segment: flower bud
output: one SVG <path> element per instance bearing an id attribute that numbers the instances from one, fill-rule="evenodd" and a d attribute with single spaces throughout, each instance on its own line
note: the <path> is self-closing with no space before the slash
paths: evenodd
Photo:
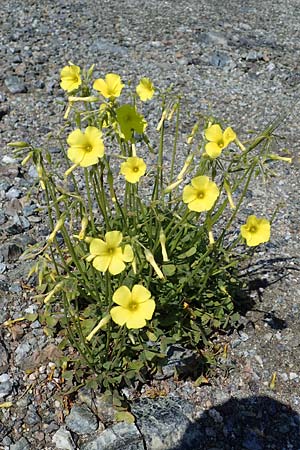
<path id="1" fill-rule="evenodd" d="M 224 186 L 228 199 L 231 209 L 235 209 L 235 205 L 233 201 L 232 195 L 229 183 L 226 181 L 228 180 L 224 180 Z"/>
<path id="2" fill-rule="evenodd" d="M 158 125 L 156 129 L 156 131 L 160 131 L 167 116 L 167 112 L 165 109 L 162 113 L 162 115 Z"/>
<path id="3" fill-rule="evenodd" d="M 182 180 L 187 170 L 191 164 L 193 160 L 194 155 L 192 154 L 190 154 L 186 159 L 184 165 L 182 169 L 178 175 L 177 178 L 178 180 Z"/>
<path id="4" fill-rule="evenodd" d="M 190 144 L 192 144 L 194 139 L 194 137 L 197 132 L 199 128 L 199 123 L 197 122 L 192 129 L 191 133 L 187 139 L 187 143 Z"/>
<path id="5" fill-rule="evenodd" d="M 165 279 L 165 278 L 162 272 L 158 266 L 156 262 L 152 253 L 147 249 L 145 249 L 145 255 L 146 259 L 153 268 L 155 272 L 160 279 Z"/>
<path id="6" fill-rule="evenodd" d="M 109 313 L 102 318 L 98 324 L 90 333 L 86 338 L 86 342 L 87 340 L 89 342 L 98 331 L 106 326 L 110 320 L 111 317 Z"/>
<path id="7" fill-rule="evenodd" d="M 63 216 L 61 216 L 54 228 L 52 232 L 47 239 L 48 243 L 52 243 L 55 238 L 55 237 L 57 233 L 62 227 L 64 225 L 65 219 L 66 218 L 64 214 Z"/>
<path id="8" fill-rule="evenodd" d="M 178 180 L 174 182 L 165 188 L 164 193 L 165 194 L 169 193 L 182 183 L 183 180 L 182 179 L 178 179 Z"/>
<path id="9" fill-rule="evenodd" d="M 81 224 L 81 230 L 78 236 L 79 241 L 80 240 L 83 240 L 85 236 L 86 229 L 88 225 L 89 222 L 88 217 L 84 216 L 82 219 Z"/>
<path id="10" fill-rule="evenodd" d="M 33 154 L 32 150 L 31 152 L 29 152 L 27 156 L 22 160 L 21 165 L 24 166 L 26 165 L 28 161 L 32 158 Z"/>
<path id="11" fill-rule="evenodd" d="M 162 228 L 161 228 L 160 232 L 160 236 L 159 241 L 160 241 L 162 253 L 163 259 L 164 262 L 168 262 L 169 260 L 167 253 L 165 243 L 166 245 L 166 237 Z"/>
<path id="12" fill-rule="evenodd" d="M 23 141 L 14 141 L 9 143 L 8 142 L 7 146 L 17 148 L 24 148 L 29 147 L 29 144 L 27 142 Z"/>
<path id="13" fill-rule="evenodd" d="M 268 157 L 273 160 L 283 161 L 285 162 L 292 163 L 292 158 L 288 157 L 284 157 L 274 154 L 269 154 Z"/>

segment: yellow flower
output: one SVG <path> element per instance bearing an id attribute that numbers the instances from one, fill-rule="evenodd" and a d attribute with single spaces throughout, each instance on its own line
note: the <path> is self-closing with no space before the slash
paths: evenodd
<path id="1" fill-rule="evenodd" d="M 61 82 L 60 85 L 62 89 L 68 92 L 70 92 L 78 88 L 81 84 L 82 83 L 80 75 L 80 67 L 75 65 L 69 65 L 71 66 L 66 66 L 62 69 L 60 74 L 61 78 Z"/>
<path id="2" fill-rule="evenodd" d="M 79 165 L 83 167 L 87 167 L 97 163 L 99 158 L 102 158 L 104 154 L 104 145 L 102 139 L 102 132 L 97 128 L 92 126 L 88 126 L 83 133 L 79 128 L 70 133 L 67 139 L 67 142 L 70 146 L 67 153 L 70 160 L 75 164 Z"/>
<path id="3" fill-rule="evenodd" d="M 142 101 L 146 101 L 152 99 L 152 98 L 154 94 L 154 88 L 153 84 L 149 78 L 142 78 L 140 81 L 140 82 L 136 88 L 136 91 L 138 95 Z"/>
<path id="4" fill-rule="evenodd" d="M 241 226 L 241 233 L 242 237 L 246 239 L 247 246 L 256 246 L 262 243 L 268 242 L 270 238 L 270 223 L 267 219 L 263 218 L 258 218 L 254 215 L 250 215 L 247 220 L 246 224 Z"/>
<path id="5" fill-rule="evenodd" d="M 97 238 L 91 240 L 90 245 L 90 254 L 87 259 L 89 261 L 93 260 L 93 265 L 98 271 L 105 272 L 108 270 L 112 275 L 116 275 L 122 272 L 125 268 L 125 262 L 131 262 L 133 259 L 133 252 L 131 246 L 127 244 L 122 250 L 120 245 L 123 238 L 121 231 L 110 231 L 105 234 L 105 241 Z"/>
<path id="6" fill-rule="evenodd" d="M 141 285 L 134 285 L 131 292 L 127 286 L 120 286 L 115 292 L 113 296 L 113 301 L 120 306 L 113 307 L 110 311 L 111 317 L 114 322 L 121 326 L 126 325 L 128 329 L 136 329 L 144 327 L 146 324 L 146 319 L 151 321 L 155 308 L 155 301 L 151 297 L 151 292 Z"/>
<path id="7" fill-rule="evenodd" d="M 99 91 L 105 98 L 109 98 L 113 99 L 120 96 L 122 90 L 124 86 L 124 84 L 122 84 L 121 79 L 119 75 L 112 73 L 110 73 L 105 76 L 105 80 L 100 78 L 100 79 L 95 80 L 93 86 L 94 89 Z"/>
<path id="8" fill-rule="evenodd" d="M 209 142 L 205 146 L 205 151 L 210 157 L 214 159 L 218 157 L 221 153 L 223 149 L 227 147 L 230 143 L 236 139 L 236 135 L 234 131 L 230 127 L 226 128 L 223 133 L 219 124 L 215 124 L 208 127 L 205 131 L 205 137 Z"/>
<path id="9" fill-rule="evenodd" d="M 142 158 L 136 157 L 128 157 L 126 161 L 121 164 L 121 168 L 120 173 L 125 176 L 126 181 L 127 181 L 134 184 L 138 182 L 140 178 L 140 177 L 144 175 L 146 171 L 146 165 Z"/>
<path id="10" fill-rule="evenodd" d="M 191 185 L 185 186 L 183 193 L 183 202 L 188 204 L 188 208 L 193 211 L 199 212 L 206 211 L 210 210 L 213 206 L 219 195 L 219 190 L 217 186 L 214 182 L 209 180 L 209 177 L 205 176 L 199 176 L 192 179 Z"/>
<path id="11" fill-rule="evenodd" d="M 130 104 L 125 104 L 117 109 L 116 113 L 117 115 L 117 120 L 120 126 L 121 131 L 123 134 L 126 140 L 131 140 L 134 131 L 140 134 L 143 133 L 147 125 L 145 120 L 142 115 L 138 114 L 134 106 L 128 105 Z"/>

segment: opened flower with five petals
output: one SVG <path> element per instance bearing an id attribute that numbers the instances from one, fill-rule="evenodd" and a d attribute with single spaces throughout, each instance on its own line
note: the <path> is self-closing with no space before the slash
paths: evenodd
<path id="1" fill-rule="evenodd" d="M 105 76 L 105 80 L 100 78 L 95 80 L 93 84 L 93 88 L 98 91 L 106 98 L 113 99 L 119 97 L 124 86 L 119 75 L 112 73 L 110 73 Z"/>
<path id="2" fill-rule="evenodd" d="M 191 185 L 185 186 L 183 193 L 183 202 L 188 204 L 188 208 L 193 211 L 199 212 L 208 211 L 212 208 L 219 195 L 219 190 L 216 184 L 212 181 L 206 176 L 197 176 L 191 180 Z"/>
<path id="3" fill-rule="evenodd" d="M 149 78 L 142 78 L 140 81 L 140 82 L 136 88 L 136 91 L 140 99 L 145 102 L 146 101 L 152 99 L 152 98 L 154 94 L 154 88 L 153 84 Z"/>
<path id="4" fill-rule="evenodd" d="M 104 146 L 102 138 L 102 132 L 97 128 L 92 126 L 88 126 L 83 133 L 79 128 L 70 133 L 67 139 L 67 142 L 70 147 L 68 149 L 67 154 L 70 160 L 75 164 L 77 164 L 83 167 L 87 167 L 96 164 L 100 158 L 102 158 L 104 154 Z"/>
<path id="5" fill-rule="evenodd" d="M 205 130 L 205 137 L 209 142 L 205 146 L 205 150 L 208 156 L 214 159 L 221 155 L 222 150 L 226 148 L 230 143 L 236 139 L 236 135 L 234 131 L 233 131 L 231 127 L 226 128 L 223 133 L 219 124 L 213 124 Z"/>
<path id="6" fill-rule="evenodd" d="M 128 157 L 126 161 L 121 164 L 121 166 L 120 173 L 125 176 L 126 181 L 127 181 L 133 184 L 138 182 L 140 178 L 140 177 L 144 175 L 146 171 L 146 165 L 143 159 L 135 156 L 131 157 Z"/>
<path id="7" fill-rule="evenodd" d="M 246 224 L 241 226 L 241 233 L 242 237 L 246 239 L 247 246 L 256 246 L 262 243 L 268 242 L 270 238 L 270 234 L 271 228 L 270 223 L 267 219 L 263 218 L 258 218 L 254 215 L 250 215 L 247 220 Z"/>
<path id="8" fill-rule="evenodd" d="M 146 324 L 146 320 L 151 320 L 155 309 L 155 302 L 151 297 L 151 292 L 142 285 L 134 285 L 131 292 L 128 287 L 123 285 L 117 289 L 113 295 L 113 302 L 120 306 L 113 307 L 110 311 L 111 319 L 120 326 L 126 325 L 128 329 L 138 329 L 144 327 Z"/>
<path id="9" fill-rule="evenodd" d="M 121 131 L 124 136 L 125 140 L 131 140 L 134 132 L 141 134 L 143 133 L 147 125 L 145 120 L 142 115 L 139 114 L 134 106 L 126 104 L 118 108 L 116 112 L 117 116 L 117 120 L 119 124 Z"/>
<path id="10" fill-rule="evenodd" d="M 68 92 L 70 92 L 78 88 L 81 84 L 82 83 L 80 73 L 80 67 L 75 65 L 69 65 L 71 66 L 66 66 L 62 69 L 60 74 L 61 78 L 61 81 L 60 85 L 62 89 Z"/>
<path id="11" fill-rule="evenodd" d="M 94 238 L 90 241 L 90 254 L 87 259 L 88 261 L 92 261 L 93 266 L 99 271 L 104 272 L 109 271 L 112 275 L 116 275 L 122 272 L 125 268 L 125 262 L 132 262 L 134 257 L 131 246 L 127 244 L 122 249 L 121 244 L 123 237 L 121 231 L 110 231 L 105 234 L 105 240 Z"/>

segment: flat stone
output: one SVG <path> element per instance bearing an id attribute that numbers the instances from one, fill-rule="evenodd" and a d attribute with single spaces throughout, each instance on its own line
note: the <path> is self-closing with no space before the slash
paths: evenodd
<path id="1" fill-rule="evenodd" d="M 16 443 L 11 445 L 10 448 L 10 450 L 30 450 L 30 445 L 26 438 L 25 437 L 21 437 Z"/>
<path id="2" fill-rule="evenodd" d="M 0 376 L 0 399 L 2 399 L 9 395 L 12 391 L 13 387 L 13 385 L 9 378 L 8 374 L 5 373 Z"/>
<path id="3" fill-rule="evenodd" d="M 23 248 L 18 245 L 17 243 L 11 242 L 12 243 L 7 243 L 2 245 L 0 249 L 0 254 L 2 257 L 4 262 L 9 263 L 17 261 L 20 256 L 23 252 Z"/>
<path id="4" fill-rule="evenodd" d="M 61 426 L 56 432 L 53 436 L 52 438 L 52 442 L 56 445 L 57 449 L 62 450 L 73 450 L 75 449 L 75 445 L 74 443 L 70 432 L 66 430 L 65 426 Z"/>
<path id="5" fill-rule="evenodd" d="M 186 415 L 182 412 L 181 401 L 180 399 L 173 400 L 169 398 L 159 398 L 154 400 L 143 398 L 135 402 L 132 406 L 132 411 L 136 418 L 137 424 L 146 442 L 147 450 L 167 450 L 183 442 L 182 439 L 187 437 L 185 434 L 188 428 L 190 428 L 191 422 Z M 188 449 L 188 442 L 186 442 L 187 447 Z M 192 440 L 192 432 L 190 438 Z"/>
<path id="6" fill-rule="evenodd" d="M 90 433 L 94 431 L 98 428 L 98 421 L 96 417 L 86 405 L 79 406 L 75 405 L 71 410 L 70 414 L 66 418 L 66 424 L 69 429 L 75 433 L 80 434 L 78 435 Z"/>
<path id="7" fill-rule="evenodd" d="M 7 371 L 8 367 L 8 354 L 6 349 L 2 343 L 0 341 L 0 373 L 3 373 Z"/>
<path id="8" fill-rule="evenodd" d="M 25 93 L 27 92 L 27 88 L 23 80 L 18 77 L 14 76 L 10 76 L 4 80 L 5 85 L 9 91 L 10 93 L 15 94 L 21 93 Z"/>
<path id="9" fill-rule="evenodd" d="M 99 435 L 80 446 L 80 450 L 144 450 L 142 438 L 137 428 L 134 424 L 129 424 L 124 422 L 120 422 L 104 431 Z M 158 448 L 155 450 L 159 450 Z"/>

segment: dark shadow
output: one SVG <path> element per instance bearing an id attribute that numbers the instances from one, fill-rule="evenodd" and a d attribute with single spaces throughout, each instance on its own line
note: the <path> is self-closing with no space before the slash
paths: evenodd
<path id="1" fill-rule="evenodd" d="M 288 406 L 273 399 L 266 396 L 254 396 L 249 398 L 239 399 L 233 398 L 223 404 L 214 407 L 204 412 L 198 420 L 188 426 L 179 444 L 169 450 L 269 450 L 300 450 L 300 416 Z"/>

